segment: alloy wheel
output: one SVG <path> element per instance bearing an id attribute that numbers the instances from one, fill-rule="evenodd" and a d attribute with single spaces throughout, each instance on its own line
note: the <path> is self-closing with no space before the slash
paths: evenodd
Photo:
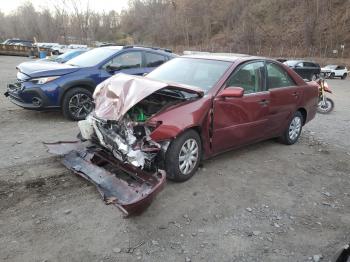
<path id="1" fill-rule="evenodd" d="M 318 106 L 318 111 L 321 113 L 327 113 L 331 110 L 332 104 L 328 99 L 324 100 L 319 101 Z"/>
<path id="2" fill-rule="evenodd" d="M 199 148 L 198 144 L 196 140 L 192 138 L 186 140 L 182 146 L 179 155 L 179 169 L 182 174 L 186 175 L 190 174 L 195 167 L 199 159 Z"/>
<path id="3" fill-rule="evenodd" d="M 72 115 L 79 119 L 85 118 L 92 110 L 93 109 L 92 100 L 88 95 L 81 93 L 79 93 L 72 96 L 69 101 L 69 110 Z"/>
<path id="4" fill-rule="evenodd" d="M 289 128 L 289 138 L 293 141 L 297 139 L 301 131 L 302 125 L 302 120 L 299 116 L 295 116 L 291 122 Z"/>

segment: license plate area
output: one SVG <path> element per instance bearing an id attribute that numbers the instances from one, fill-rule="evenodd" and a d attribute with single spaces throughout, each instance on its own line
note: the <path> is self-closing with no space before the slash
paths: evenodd
<path id="1" fill-rule="evenodd" d="M 13 92 L 17 92 L 21 90 L 22 88 L 22 87 L 21 83 L 10 83 L 12 84 L 8 84 L 7 87 L 8 91 Z"/>
<path id="2" fill-rule="evenodd" d="M 165 172 L 161 169 L 154 172 L 149 172 L 133 166 L 131 164 L 125 163 L 117 159 L 110 153 L 99 147 L 93 146 L 89 147 L 85 147 L 79 142 L 58 142 L 56 143 L 45 143 L 51 153 L 63 155 L 63 163 L 67 168 L 71 170 L 76 174 L 86 179 L 95 185 L 106 204 L 112 204 L 116 206 L 123 212 L 125 216 L 140 214 L 150 205 L 153 199 L 160 191 L 163 187 L 166 180 Z"/>

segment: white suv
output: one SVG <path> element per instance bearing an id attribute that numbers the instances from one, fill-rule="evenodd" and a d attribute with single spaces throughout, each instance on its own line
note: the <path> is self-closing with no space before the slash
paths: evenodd
<path id="1" fill-rule="evenodd" d="M 335 65 L 328 65 L 322 68 L 321 69 L 321 74 L 325 75 L 324 76 L 324 77 L 328 78 L 341 77 L 339 78 L 344 79 L 347 77 L 348 71 L 346 67 L 345 66 Z"/>

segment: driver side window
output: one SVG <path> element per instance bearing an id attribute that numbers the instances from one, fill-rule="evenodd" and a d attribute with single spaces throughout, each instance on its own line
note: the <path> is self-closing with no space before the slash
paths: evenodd
<path id="1" fill-rule="evenodd" d="M 249 63 L 244 65 L 232 74 L 227 83 L 228 88 L 229 87 L 240 87 L 244 89 L 244 94 L 249 94 L 258 92 L 263 91 L 264 87 L 264 62 L 260 62 L 255 62 Z"/>
<path id="2" fill-rule="evenodd" d="M 105 65 L 105 69 L 108 65 L 114 65 L 112 66 L 116 67 L 120 68 L 121 71 L 123 69 L 140 68 L 142 64 L 142 52 L 134 51 L 135 52 L 130 52 L 124 53 L 115 57 L 111 60 Z"/>

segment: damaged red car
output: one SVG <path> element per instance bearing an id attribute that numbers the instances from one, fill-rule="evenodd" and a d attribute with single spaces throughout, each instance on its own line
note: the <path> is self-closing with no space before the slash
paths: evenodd
<path id="1" fill-rule="evenodd" d="M 164 184 L 166 178 L 180 182 L 188 180 L 194 175 L 201 161 L 223 152 L 256 142 L 272 138 L 279 138 L 284 143 L 290 145 L 298 141 L 303 125 L 315 117 L 318 100 L 318 85 L 314 82 L 307 83 L 290 68 L 274 60 L 263 58 L 240 55 L 234 56 L 196 55 L 176 58 L 159 67 L 145 77 L 118 74 L 98 85 L 94 93 L 95 109 L 85 120 L 79 122 L 81 141 L 48 144 L 51 153 L 64 155 L 63 163 L 72 170 L 95 184 L 106 202 L 116 204 L 126 215 L 144 210 Z"/>

